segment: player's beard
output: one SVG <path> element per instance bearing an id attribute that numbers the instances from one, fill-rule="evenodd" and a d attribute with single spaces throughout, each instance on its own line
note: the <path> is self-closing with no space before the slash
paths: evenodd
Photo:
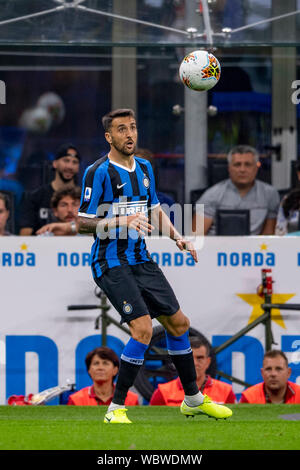
<path id="1" fill-rule="evenodd" d="M 136 144 L 132 141 L 134 145 L 131 151 L 127 150 L 126 146 L 128 142 L 127 142 L 122 145 L 118 144 L 115 139 L 112 138 L 112 140 L 111 145 L 120 153 L 125 156 L 128 156 L 133 155 L 136 149 Z"/>

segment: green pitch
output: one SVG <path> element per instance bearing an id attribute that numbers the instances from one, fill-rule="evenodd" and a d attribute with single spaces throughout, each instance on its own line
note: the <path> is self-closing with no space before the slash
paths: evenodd
<path id="1" fill-rule="evenodd" d="M 265 450 L 287 450 L 300 448 L 299 421 L 282 419 L 282 415 L 288 415 L 295 420 L 295 415 L 300 415 L 300 405 L 231 405 L 234 415 L 226 421 L 218 421 L 204 417 L 187 418 L 181 415 L 178 408 L 170 407 L 133 407 L 129 409 L 128 416 L 134 423 L 130 425 L 114 425 L 102 424 L 106 407 L 82 407 L 58 406 L 20 407 L 0 406 L 0 450 L 153 450 L 246 450 L 250 449 Z"/>

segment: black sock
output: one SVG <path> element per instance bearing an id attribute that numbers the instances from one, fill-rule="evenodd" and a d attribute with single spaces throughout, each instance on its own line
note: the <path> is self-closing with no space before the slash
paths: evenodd
<path id="1" fill-rule="evenodd" d="M 136 377 L 140 369 L 141 365 L 138 365 L 130 363 L 121 359 L 120 363 L 120 367 L 117 381 L 115 391 L 112 402 L 119 405 L 124 405 L 127 394 L 129 389 L 134 383 Z"/>
<path id="2" fill-rule="evenodd" d="M 196 383 L 196 374 L 192 350 L 190 345 L 189 338 L 189 333 L 187 330 L 182 336 L 174 336 L 166 331 L 166 340 L 168 352 L 176 368 L 185 393 L 187 395 L 196 395 L 199 391 L 198 387 Z"/>
<path id="3" fill-rule="evenodd" d="M 144 359 L 144 354 L 148 347 L 148 345 L 140 342 L 132 338 L 131 337 L 126 345 L 121 356 L 119 372 L 115 391 L 114 396 L 112 402 L 119 405 L 124 405 L 128 390 L 134 383 L 136 377 L 143 363 Z"/>
<path id="4" fill-rule="evenodd" d="M 181 382 L 184 390 L 185 394 L 191 396 L 196 394 L 200 391 L 196 383 L 196 375 L 194 363 L 193 354 L 189 353 L 187 354 L 171 355 L 172 360 L 176 368 Z"/>

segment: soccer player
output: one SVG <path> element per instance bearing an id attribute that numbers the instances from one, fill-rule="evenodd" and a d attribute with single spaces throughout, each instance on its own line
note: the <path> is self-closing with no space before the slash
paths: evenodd
<path id="1" fill-rule="evenodd" d="M 148 161 L 134 156 L 137 142 L 137 126 L 134 112 L 130 109 L 118 109 L 108 113 L 102 119 L 106 139 L 110 146 L 110 152 L 86 169 L 83 179 L 81 203 L 77 225 L 79 233 L 92 233 L 96 237 L 92 249 L 92 272 L 96 283 L 104 292 L 121 317 L 121 323 L 125 322 L 129 325 L 131 336 L 122 353 L 119 372 L 113 399 L 104 418 L 104 423 L 131 423 L 127 416 L 124 403 L 128 390 L 132 386 L 144 360 L 144 356 L 152 336 L 152 318 L 156 318 L 165 328 L 168 351 L 178 372 L 185 394 L 180 409 L 182 414 L 189 416 L 203 414 L 217 418 L 229 418 L 233 412 L 227 407 L 213 402 L 199 391 L 196 382 L 196 375 L 192 352 L 189 341 L 189 321 L 180 308 L 177 298 L 161 270 L 152 260 L 146 248 L 144 236 L 158 226 L 162 235 L 168 235 L 176 244 L 180 250 L 188 250 L 197 263 L 197 254 L 193 245 L 179 234 L 161 208 L 155 190 L 155 182 L 151 165 Z M 59 228 L 54 224 L 51 230 L 64 234 L 72 232 L 69 224 L 60 224 Z"/>

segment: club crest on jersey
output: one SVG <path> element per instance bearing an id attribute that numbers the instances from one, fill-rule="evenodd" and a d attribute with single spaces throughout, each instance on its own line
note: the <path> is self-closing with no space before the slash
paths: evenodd
<path id="1" fill-rule="evenodd" d="M 92 188 L 90 187 L 86 187 L 85 189 L 84 198 L 84 202 L 88 202 L 91 198 Z"/>
<path id="2" fill-rule="evenodd" d="M 127 303 L 127 301 L 124 301 L 123 304 L 123 312 L 126 314 L 131 314 L 133 310 L 133 308 L 131 304 Z"/>
<path id="3" fill-rule="evenodd" d="M 150 183 L 149 179 L 145 174 L 143 178 L 143 183 L 145 187 L 146 188 L 148 189 L 150 185 Z"/>

